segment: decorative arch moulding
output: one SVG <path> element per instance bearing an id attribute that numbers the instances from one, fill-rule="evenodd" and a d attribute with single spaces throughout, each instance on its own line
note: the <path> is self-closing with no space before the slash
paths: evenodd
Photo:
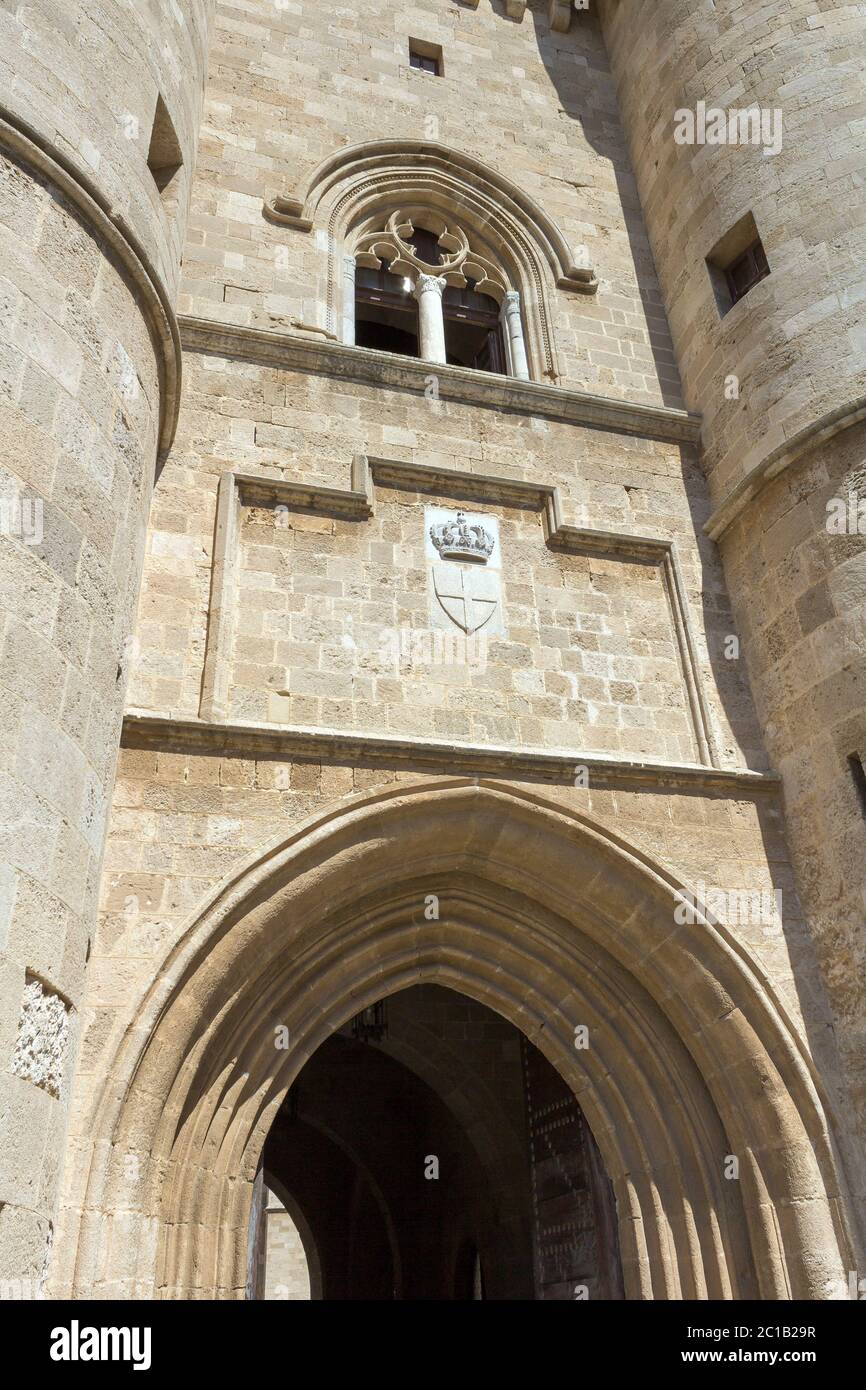
<path id="1" fill-rule="evenodd" d="M 379 231 L 387 213 L 405 206 L 459 223 L 489 261 L 500 262 L 520 293 L 528 330 L 530 367 L 536 379 L 556 381 L 560 376 L 553 331 L 553 302 L 556 289 L 593 295 L 599 286 L 585 246 L 574 250 L 546 212 L 512 182 L 477 159 L 434 142 L 383 140 L 345 147 L 327 158 L 312 172 L 302 197 L 277 196 L 264 201 L 263 214 L 271 221 L 306 232 L 326 222 L 328 253 L 325 332 L 336 336 L 345 250 L 359 233 Z"/>
<path id="2" fill-rule="evenodd" d="M 503 218 L 512 219 L 534 238 L 546 254 L 558 287 L 578 293 L 595 294 L 599 284 L 584 248 L 572 249 L 552 218 L 532 198 L 511 181 L 475 157 L 434 142 L 394 140 L 380 140 L 346 147 L 325 158 L 313 171 L 301 196 L 278 195 L 264 200 L 263 211 L 269 220 L 306 232 L 312 230 L 320 207 L 330 193 L 342 186 L 360 191 L 369 187 L 374 176 L 385 174 L 406 179 L 409 188 L 413 177 L 423 172 L 440 173 L 462 191 L 461 202 L 476 196 L 480 202 L 500 208 Z"/>
<path id="3" fill-rule="evenodd" d="M 573 526 L 563 520 L 560 490 L 556 486 L 358 454 L 352 459 L 350 488 L 340 489 L 227 470 L 221 475 L 218 489 L 210 599 L 199 712 L 201 721 L 226 721 L 228 714 L 240 541 L 240 509 L 244 504 L 277 505 L 363 522 L 375 513 L 374 484 L 540 511 L 545 544 L 553 551 L 597 556 L 657 567 L 677 651 L 697 755 L 695 767 L 722 769 L 702 680 L 697 644 L 675 541 L 669 539 Z"/>
<path id="4" fill-rule="evenodd" d="M 361 1009 L 423 979 L 456 989 L 502 1014 L 538 1046 L 579 1098 L 616 1194 L 626 1296 L 631 1299 L 822 1299 L 854 1266 L 854 1240 L 844 1214 L 853 1199 L 836 1144 L 835 1120 L 804 1037 L 755 953 L 701 907 L 693 920 L 678 922 L 673 909 L 690 889 L 686 880 L 584 811 L 568 810 L 532 790 L 450 778 L 371 792 L 321 810 L 234 866 L 171 938 L 106 1053 L 81 1152 L 81 1201 L 68 1207 L 68 1240 L 77 1253 L 68 1295 L 90 1298 L 132 1288 L 138 1296 L 236 1297 L 243 1287 L 249 1215 L 266 1132 L 301 1068 L 322 1041 Z M 440 922 L 417 922 L 419 889 L 433 874 L 447 886 L 453 908 Z M 718 1158 L 729 1149 L 747 1156 L 746 1182 L 725 1183 Z M 576 1060 L 573 1018 L 587 1019 L 596 1044 Z M 291 1042 L 274 1070 L 272 1019 L 285 1020 Z M 127 1150 L 147 1155 L 144 1172 L 116 1160 Z M 97 1208 L 104 1215 L 95 1241 L 89 1219 Z M 626 1103 L 634 1092 L 650 1097 L 643 1107 Z M 695 1241 L 694 1213 L 707 1239 Z M 491 846 L 479 869 L 478 843 Z M 662 1137 L 664 1162 L 652 1162 Z"/>
<path id="5" fill-rule="evenodd" d="M 489 296 L 501 304 L 505 295 L 512 286 L 500 267 L 471 246 L 469 238 L 459 223 L 431 215 L 427 229 L 437 236 L 442 258 L 438 265 L 422 260 L 409 240 L 415 230 L 415 218 L 423 216 L 423 210 L 410 214 L 395 210 L 388 217 L 383 228 L 364 234 L 356 240 L 354 250 L 356 265 L 375 270 L 383 261 L 392 274 L 414 278 L 425 275 L 442 278 L 448 286 L 464 288 L 470 278 L 475 281 L 475 292 Z"/>
<path id="6" fill-rule="evenodd" d="M 431 142 L 389 139 L 348 146 L 327 157 L 310 175 L 305 192 L 299 197 L 276 196 L 264 201 L 263 212 L 268 220 L 306 232 L 317 226 L 328 233 L 325 333 L 334 338 L 345 311 L 344 259 L 360 236 L 381 231 L 388 214 L 401 209 L 458 224 L 487 263 L 499 263 L 513 287 L 519 289 L 526 326 L 530 374 L 537 380 L 557 381 L 560 376 L 553 325 L 556 290 L 594 295 L 599 286 L 586 247 L 572 248 L 549 215 L 515 184 L 473 156 Z"/>

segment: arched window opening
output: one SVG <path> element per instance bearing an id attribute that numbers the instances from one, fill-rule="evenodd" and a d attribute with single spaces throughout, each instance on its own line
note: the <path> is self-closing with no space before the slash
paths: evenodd
<path id="1" fill-rule="evenodd" d="M 504 268 L 474 249 L 465 230 L 429 214 L 429 225 L 416 220 L 416 215 L 395 210 L 382 229 L 359 236 L 354 256 L 346 256 L 344 284 L 344 342 L 361 346 L 528 380 L 529 374 L 518 291 L 512 288 Z"/>

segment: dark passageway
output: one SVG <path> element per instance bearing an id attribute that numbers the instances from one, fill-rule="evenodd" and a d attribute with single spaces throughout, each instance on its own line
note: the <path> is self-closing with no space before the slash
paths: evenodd
<path id="1" fill-rule="evenodd" d="M 333 1300 L 432 1300 L 621 1298 L 613 1197 L 594 1142 L 569 1089 L 542 1055 L 508 1021 L 466 997 L 437 986 L 416 986 L 383 1002 L 330 1037 L 307 1063 L 285 1100 L 266 1143 L 262 1167 L 269 1187 L 285 1194 L 304 1221 L 306 1247 L 314 1246 L 317 1274 L 312 1296 Z M 263 1296 L 266 1265 L 282 1257 L 261 1229 L 257 1296 Z"/>

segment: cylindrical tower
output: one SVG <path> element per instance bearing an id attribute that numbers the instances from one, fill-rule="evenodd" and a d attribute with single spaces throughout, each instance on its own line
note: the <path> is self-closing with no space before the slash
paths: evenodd
<path id="1" fill-rule="evenodd" d="M 866 19 L 860 6 L 800 0 L 601 0 L 602 20 L 688 404 L 704 418 L 705 465 L 715 510 L 707 528 L 720 544 L 745 657 L 772 761 L 783 777 L 789 839 L 832 1006 L 854 1114 L 866 1115 L 866 776 L 866 536 L 856 527 L 857 501 L 866 497 L 866 259 L 864 251 L 866 164 L 861 126 L 866 104 Z"/>
<path id="2" fill-rule="evenodd" d="M 0 793 L 0 1280 L 21 1282 L 21 1295 L 33 1295 L 47 1268 L 80 999 L 117 748 L 148 507 L 157 460 L 172 438 L 179 381 L 179 344 L 173 308 L 204 78 L 209 1 L 31 0 L 0 12 L 0 685 L 2 695 Z"/>

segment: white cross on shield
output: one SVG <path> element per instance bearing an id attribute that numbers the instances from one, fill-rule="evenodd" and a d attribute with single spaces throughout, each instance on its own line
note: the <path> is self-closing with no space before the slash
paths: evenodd
<path id="1" fill-rule="evenodd" d="M 492 618 L 498 604 L 498 586 L 497 577 L 494 573 L 470 565 L 464 566 L 454 563 L 439 563 L 433 565 L 434 590 L 441 606 L 450 619 L 469 637 L 479 630 Z"/>

